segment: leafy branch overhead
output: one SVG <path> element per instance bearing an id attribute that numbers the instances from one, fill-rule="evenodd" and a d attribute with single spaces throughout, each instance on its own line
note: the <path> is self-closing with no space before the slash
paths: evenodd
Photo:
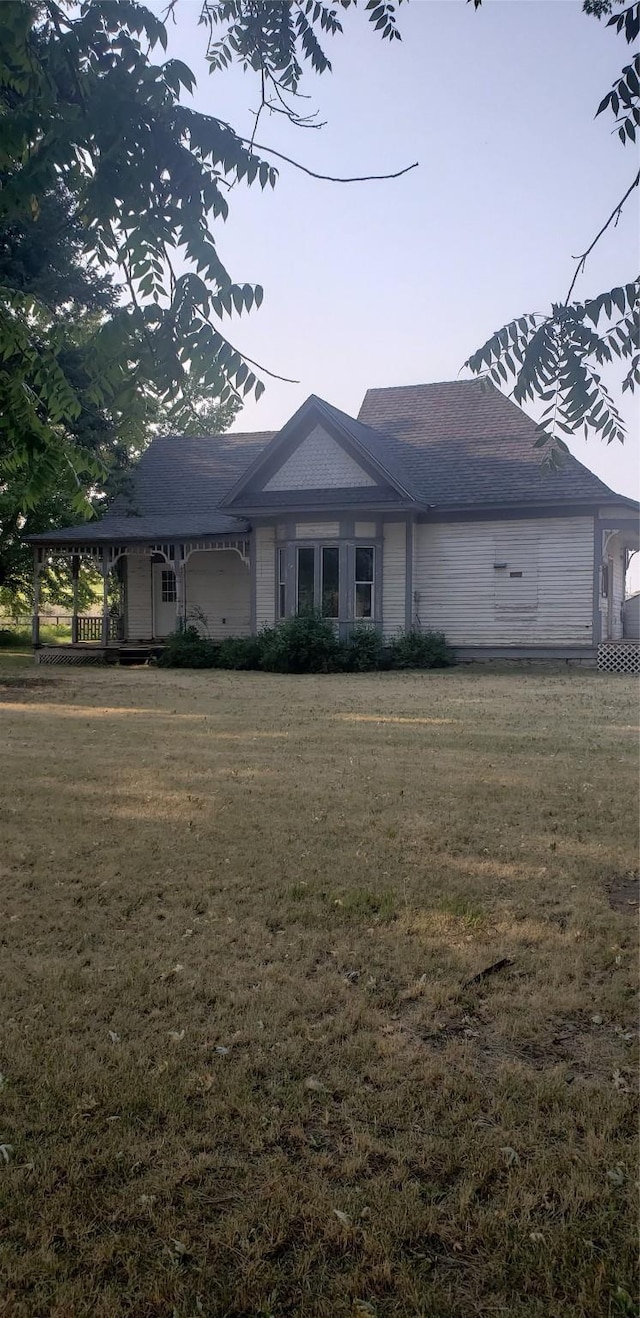
<path id="1" fill-rule="evenodd" d="M 278 171 L 265 154 L 222 119 L 194 110 L 181 99 L 195 88 L 194 74 L 181 60 L 167 58 L 169 16 L 175 17 L 176 0 L 169 4 L 164 22 L 137 0 L 105 0 L 75 4 L 68 0 L 6 0 L 0 6 L 0 110 L 3 128 L 0 150 L 0 244 L 16 227 L 37 236 L 51 196 L 62 192 L 80 246 L 71 262 L 76 278 L 81 267 L 95 278 L 112 277 L 110 306 L 90 314 L 74 294 L 72 281 L 59 280 L 54 305 L 0 262 L 0 456 L 4 475 L 19 483 L 24 504 L 31 507 L 54 478 L 75 484 L 78 509 L 85 505 L 87 487 L 103 478 L 109 447 L 85 444 L 78 428 L 81 417 L 93 410 L 117 443 L 132 452 L 143 446 L 158 411 L 176 433 L 193 428 L 195 398 L 238 403 L 251 392 L 258 397 L 264 388 L 258 367 L 228 337 L 224 321 L 261 305 L 263 292 L 253 281 L 234 281 L 221 259 L 214 235 L 215 224 L 229 216 L 229 190 L 234 183 L 274 187 Z M 291 26 L 292 6 L 263 0 L 217 5 L 216 23 L 227 27 L 222 44 L 251 68 L 261 47 L 261 67 L 298 84 L 302 60 L 308 60 L 319 73 L 325 68 L 317 35 L 342 30 L 322 6 L 298 6 Z M 396 35 L 393 4 L 369 5 L 369 17 L 384 35 Z M 73 377 L 67 366 L 70 348 L 82 364 Z"/>
<path id="2" fill-rule="evenodd" d="M 624 285 L 581 301 L 572 300 L 573 291 L 593 249 L 608 229 L 616 225 L 628 200 L 638 192 L 640 174 L 637 170 L 628 187 L 584 252 L 576 258 L 576 267 L 564 300 L 553 303 L 547 315 L 529 314 L 516 318 L 496 333 L 465 363 L 473 372 L 490 378 L 496 385 L 509 386 L 516 402 L 542 402 L 539 444 L 542 448 L 552 439 L 545 460 L 552 467 L 560 462 L 567 445 L 562 439 L 582 430 L 586 438 L 593 433 L 608 443 L 625 440 L 625 425 L 602 375 L 603 368 L 619 367 L 618 381 L 623 393 L 640 387 L 640 283 L 635 277 Z M 636 53 L 599 105 L 595 117 L 610 109 L 621 144 L 635 143 L 640 120 L 640 55 Z M 607 17 L 607 24 L 631 42 L 637 39 L 640 29 L 640 4 L 622 7 L 614 0 L 585 0 L 584 11 L 598 18 Z"/>

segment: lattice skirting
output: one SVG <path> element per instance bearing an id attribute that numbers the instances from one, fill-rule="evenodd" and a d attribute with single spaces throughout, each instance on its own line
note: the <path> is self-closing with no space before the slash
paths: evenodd
<path id="1" fill-rule="evenodd" d="M 94 653 L 87 651 L 77 651 L 62 645 L 55 650 L 42 650 L 36 651 L 36 660 L 37 664 L 80 665 L 93 665 L 105 663 L 105 652 L 101 650 Z"/>
<path id="2" fill-rule="evenodd" d="M 598 669 L 605 672 L 632 675 L 640 674 L 640 642 L 627 641 L 625 642 L 606 642 L 599 645 L 598 650 Z"/>

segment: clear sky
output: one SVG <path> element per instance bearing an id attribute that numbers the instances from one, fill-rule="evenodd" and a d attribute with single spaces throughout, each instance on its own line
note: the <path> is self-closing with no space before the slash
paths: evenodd
<path id="1" fill-rule="evenodd" d="M 318 78 L 310 69 L 303 88 L 327 125 L 321 131 L 297 130 L 277 116 L 263 116 L 257 137 L 323 173 L 358 174 L 387 172 L 418 160 L 419 168 L 394 181 L 341 185 L 315 181 L 282 163 L 276 191 L 238 185 L 230 192 L 230 219 L 217 230 L 218 249 L 234 279 L 263 283 L 266 298 L 260 311 L 224 323 L 235 345 L 276 372 L 297 378 L 295 386 L 269 381 L 262 400 L 247 404 L 235 429 L 279 428 L 311 391 L 355 415 L 367 387 L 456 379 L 466 357 L 510 318 L 525 311 L 542 311 L 566 293 L 574 268 L 571 255 L 584 250 L 627 187 L 638 164 L 637 154 L 611 134 L 612 117 L 593 113 L 629 55 L 629 46 L 602 23 L 583 14 L 580 0 L 486 0 L 479 12 L 462 0 L 412 0 L 398 10 L 403 42 L 383 42 L 359 9 L 343 14 L 344 36 L 327 39 L 334 70 Z M 203 57 L 207 31 L 198 25 L 201 0 L 179 0 L 168 52 L 185 60 L 199 77 L 195 105 L 249 133 L 259 94 L 256 77 L 237 68 L 209 76 Z M 594 251 L 575 295 L 594 294 L 633 277 L 639 260 L 637 194 Z M 574 453 L 617 491 L 638 494 L 638 404 L 627 394 L 623 405 L 630 435 L 624 448 L 579 440 L 572 444 Z"/>

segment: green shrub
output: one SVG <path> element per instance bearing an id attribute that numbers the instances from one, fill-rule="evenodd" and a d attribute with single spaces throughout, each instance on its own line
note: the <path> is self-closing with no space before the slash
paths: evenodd
<path id="1" fill-rule="evenodd" d="M 383 657 L 384 643 L 380 631 L 375 627 L 357 623 L 341 647 L 343 663 L 341 671 L 352 671 L 356 672 L 373 671 L 381 667 Z"/>
<path id="2" fill-rule="evenodd" d="M 260 637 L 254 636 L 246 637 L 230 637 L 222 641 L 217 650 L 216 664 L 219 668 L 233 670 L 252 670 L 259 669 L 261 665 L 262 645 Z"/>
<path id="3" fill-rule="evenodd" d="M 317 613 L 304 613 L 286 620 L 271 629 L 265 629 L 258 637 L 261 648 L 261 667 L 268 671 L 284 673 L 305 673 L 334 671 L 332 665 L 341 649 L 331 622 Z"/>
<path id="4" fill-rule="evenodd" d="M 25 633 L 16 629 L 4 628 L 0 628 L 0 647 L 15 647 L 24 644 L 30 643 L 31 637 L 29 636 L 28 641 Z"/>
<path id="5" fill-rule="evenodd" d="M 212 668 L 217 666 L 217 646 L 210 640 L 202 637 L 194 626 L 188 626 L 171 634 L 166 640 L 164 648 L 158 661 L 161 666 L 195 668 Z"/>
<path id="6" fill-rule="evenodd" d="M 367 672 L 379 670 L 441 667 L 454 662 L 442 633 L 410 631 L 400 634 L 386 645 L 377 628 L 357 623 L 345 641 L 338 639 L 331 621 L 316 613 L 307 613 L 287 619 L 272 628 L 265 628 L 256 636 L 228 638 L 218 644 L 203 636 L 195 626 L 190 625 L 168 637 L 158 663 L 166 667 L 219 668 L 231 670 L 263 670 L 280 673 L 318 673 Z"/>
<path id="7" fill-rule="evenodd" d="M 388 647 L 389 659 L 389 666 L 396 669 L 443 667 L 453 663 L 453 658 L 445 640 L 444 632 L 422 631 L 413 629 L 399 634 L 392 639 Z"/>

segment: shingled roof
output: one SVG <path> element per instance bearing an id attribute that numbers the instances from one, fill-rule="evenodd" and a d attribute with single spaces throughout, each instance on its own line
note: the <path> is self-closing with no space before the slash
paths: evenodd
<path id="1" fill-rule="evenodd" d="M 534 446 L 539 433 L 534 422 L 495 387 L 476 380 L 368 389 L 357 418 L 378 434 L 396 468 L 402 469 L 417 499 L 431 508 L 493 507 L 569 503 L 573 504 L 628 501 L 613 492 L 578 460 L 568 455 L 560 471 L 548 472 L 542 465 L 542 450 Z"/>
<path id="2" fill-rule="evenodd" d="M 216 510 L 220 501 L 250 464 L 271 440 L 276 432 L 264 431 L 201 437 L 160 436 L 155 439 L 141 457 L 132 473 L 128 493 L 119 495 L 104 518 L 31 537 L 34 542 L 56 544 L 163 541 L 179 537 L 196 538 L 206 535 L 241 534 L 249 529 L 246 520 Z"/>
<path id="3" fill-rule="evenodd" d="M 538 433 L 534 422 L 495 388 L 472 380 L 368 390 L 356 420 L 320 399 L 311 398 L 321 416 L 333 417 L 407 493 L 408 501 L 430 510 L 570 505 L 594 507 L 604 501 L 636 508 L 634 501 L 614 493 L 579 461 L 569 455 L 559 472 L 548 473 L 541 465 L 541 450 L 534 446 Z M 247 532 L 249 523 L 219 506 L 279 432 L 265 431 L 196 438 L 171 436 L 156 438 L 143 455 L 132 474 L 130 493 L 119 497 L 103 519 L 31 538 L 39 543 L 56 544 L 153 541 Z M 252 505 L 267 510 L 291 502 L 291 497 L 265 492 L 253 496 Z M 305 491 L 305 504 L 328 508 L 337 491 Z M 368 498 L 366 489 L 357 489 L 351 500 L 354 505 Z"/>

